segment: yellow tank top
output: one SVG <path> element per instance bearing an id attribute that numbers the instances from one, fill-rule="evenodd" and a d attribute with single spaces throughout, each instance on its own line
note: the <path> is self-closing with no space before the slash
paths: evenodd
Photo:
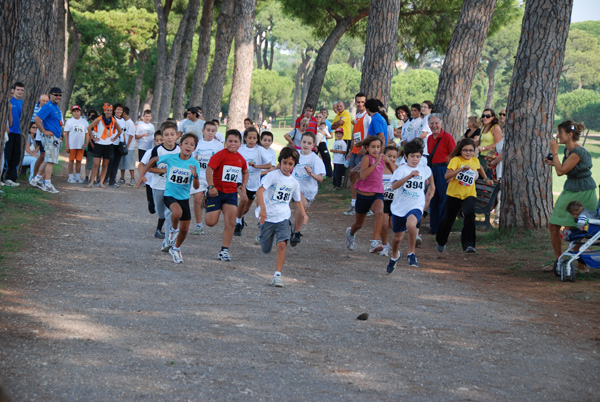
<path id="1" fill-rule="evenodd" d="M 494 137 L 492 133 L 492 132 L 494 128 L 498 124 L 494 124 L 488 131 L 484 132 L 481 133 L 479 146 L 484 147 L 489 146 L 495 143 Z M 489 152 L 489 150 L 481 151 L 480 155 L 486 156 Z"/>

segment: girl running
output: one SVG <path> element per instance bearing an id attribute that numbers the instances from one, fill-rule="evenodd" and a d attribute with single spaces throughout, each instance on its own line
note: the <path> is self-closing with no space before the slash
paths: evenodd
<path id="1" fill-rule="evenodd" d="M 392 188 L 392 176 L 397 167 L 396 162 L 398 155 L 398 148 L 394 145 L 387 145 L 384 150 L 384 169 L 383 176 L 384 196 L 383 194 L 384 202 L 383 210 L 384 214 L 384 218 L 382 222 L 381 237 L 383 246 L 383 250 L 378 253 L 382 256 L 388 256 L 389 254 L 390 246 L 388 240 L 388 230 L 392 224 L 392 216 L 390 208 L 394 197 L 394 191 Z"/>

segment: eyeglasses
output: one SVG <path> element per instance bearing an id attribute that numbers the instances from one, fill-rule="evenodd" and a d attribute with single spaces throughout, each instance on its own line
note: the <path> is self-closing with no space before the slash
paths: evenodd
<path id="1" fill-rule="evenodd" d="M 480 117 L 485 118 L 489 118 L 493 117 L 492 115 L 488 114 L 482 114 L 482 116 Z"/>
<path id="2" fill-rule="evenodd" d="M 461 152 L 466 152 L 471 153 L 476 151 L 473 149 L 461 149 Z"/>
<path id="3" fill-rule="evenodd" d="M 502 112 L 498 114 L 501 116 L 507 116 L 507 114 L 506 113 L 502 113 Z"/>

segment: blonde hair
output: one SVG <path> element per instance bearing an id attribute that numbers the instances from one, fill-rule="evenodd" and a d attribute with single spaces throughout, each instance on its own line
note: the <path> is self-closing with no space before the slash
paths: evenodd
<path id="1" fill-rule="evenodd" d="M 471 116 L 469 117 L 468 118 L 468 123 L 472 124 L 473 125 L 477 128 L 481 128 L 481 119 L 477 116 Z"/>

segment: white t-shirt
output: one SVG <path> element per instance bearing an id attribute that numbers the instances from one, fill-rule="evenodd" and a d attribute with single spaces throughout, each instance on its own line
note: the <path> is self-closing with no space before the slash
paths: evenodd
<path id="1" fill-rule="evenodd" d="M 429 136 L 432 132 L 429 126 L 428 121 L 431 115 L 427 115 L 422 119 L 421 128 L 421 133 L 424 132 L 428 133 Z"/>
<path id="2" fill-rule="evenodd" d="M 136 134 L 137 135 L 149 134 L 147 136 L 143 137 L 138 140 L 138 150 L 148 150 L 153 148 L 155 127 L 152 123 L 146 123 L 141 121 L 137 123 Z"/>
<path id="3" fill-rule="evenodd" d="M 146 179 L 147 179 L 146 183 L 150 188 L 154 188 L 154 182 L 157 175 L 151 172 L 147 172 L 145 175 Z M 151 157 L 152 149 L 150 149 L 145 152 L 140 162 L 141 164 L 145 159 L 146 163 L 151 159 Z"/>
<path id="4" fill-rule="evenodd" d="M 163 155 L 170 154 L 176 154 L 180 153 L 180 148 L 177 144 L 173 150 L 167 150 L 162 144 L 153 148 L 150 152 L 146 152 L 143 157 L 141 163 L 147 165 L 150 159 L 157 156 L 159 157 Z M 166 183 L 166 173 L 159 174 L 155 174 L 154 176 L 152 188 L 156 190 L 164 190 Z M 165 169 L 169 166 L 165 163 L 157 163 L 155 168 Z"/>
<path id="5" fill-rule="evenodd" d="M 89 124 L 86 119 L 82 118 L 76 119 L 72 117 L 65 122 L 64 131 L 69 133 L 69 145 L 68 143 L 70 149 L 82 149 L 85 142 L 85 135 Z"/>
<path id="6" fill-rule="evenodd" d="M 418 165 L 418 169 L 420 169 L 422 167 L 426 167 L 428 166 L 427 162 L 427 158 L 425 154 L 425 152 L 419 161 Z M 397 157 L 396 164 L 397 166 L 406 165 L 407 163 L 406 157 L 402 156 L 404 157 L 398 158 Z"/>
<path id="7" fill-rule="evenodd" d="M 181 124 L 181 130 L 184 134 L 190 132 L 191 127 L 194 127 L 194 133 L 200 137 L 204 134 L 202 132 L 204 125 L 205 121 L 201 119 L 198 119 L 194 122 L 190 120 L 187 120 L 185 124 Z"/>
<path id="8" fill-rule="evenodd" d="M 265 206 L 267 213 L 267 222 L 278 223 L 289 219 L 291 215 L 289 204 L 292 200 L 301 201 L 300 185 L 296 179 L 291 176 L 285 176 L 279 169 L 271 172 L 264 176 L 261 185 L 265 190 L 263 194 Z M 260 212 L 260 207 L 255 209 L 255 214 L 258 219 Z"/>
<path id="9" fill-rule="evenodd" d="M 503 160 L 497 164 L 496 169 L 496 176 L 499 180 L 502 177 L 503 173 Z M 504 142 L 504 138 L 502 138 L 496 145 L 496 149 L 495 147 L 496 152 L 500 155 L 502 155 L 503 151 Z"/>
<path id="10" fill-rule="evenodd" d="M 313 174 L 317 175 L 321 174 L 322 175 L 326 173 L 324 164 L 317 154 L 311 152 L 307 155 L 300 154 L 299 163 L 295 167 L 292 175 L 300 184 L 300 188 L 307 200 L 314 200 L 318 192 L 318 182 L 306 172 L 305 166 L 310 166 Z"/>
<path id="11" fill-rule="evenodd" d="M 226 142 L 225 141 L 225 138 L 223 134 L 221 132 L 217 131 L 215 134 L 215 139 L 216 139 L 222 143 Z"/>
<path id="12" fill-rule="evenodd" d="M 184 119 L 179 122 L 178 121 L 177 127 L 177 131 L 179 132 L 183 132 L 182 128 L 186 125 L 189 120 L 190 119 L 185 118 Z"/>
<path id="13" fill-rule="evenodd" d="M 192 155 L 198 161 L 200 166 L 200 170 L 198 173 L 200 183 L 200 187 L 207 186 L 208 184 L 206 178 L 206 170 L 209 161 L 212 156 L 224 148 L 221 142 L 215 139 L 208 141 L 203 140 L 205 139 L 200 139 L 197 146 Z"/>
<path id="14" fill-rule="evenodd" d="M 336 164 L 344 164 L 346 159 L 345 153 L 347 150 L 347 143 L 343 140 L 336 140 L 333 145 L 333 146 L 332 150 L 344 151 L 344 154 L 340 153 L 332 153 L 333 155 L 333 163 Z"/>
<path id="15" fill-rule="evenodd" d="M 129 142 L 128 150 L 135 150 L 135 135 L 136 129 L 135 125 L 131 119 L 129 119 L 125 121 L 124 126 L 121 126 L 121 127 L 123 131 L 123 137 L 126 144 L 129 140 L 130 137 L 133 137 L 130 143 Z"/>
<path id="16" fill-rule="evenodd" d="M 122 118 L 116 118 L 115 116 L 115 121 L 116 119 L 117 123 L 122 130 L 125 125 L 125 120 Z M 120 145 L 118 144 L 122 141 L 125 141 L 123 133 L 113 142 L 113 145 Z"/>
<path id="17" fill-rule="evenodd" d="M 416 170 L 420 171 L 420 175 L 413 177 L 405 182 L 404 185 L 398 188 L 394 192 L 393 201 L 390 208 L 393 215 L 400 217 L 405 217 L 408 212 L 413 209 L 418 209 L 422 211 L 425 205 L 425 193 L 426 183 L 431 174 L 430 167 L 419 165 L 415 168 L 411 167 L 407 164 L 401 164 L 394 172 L 391 179 L 392 183 L 400 180 L 409 175 L 412 171 Z"/>
<path id="18" fill-rule="evenodd" d="M 258 169 L 250 166 L 249 162 L 253 162 L 257 165 L 271 164 L 272 157 L 263 147 L 256 145 L 252 148 L 247 147 L 247 145 L 243 144 L 238 151 L 243 157 L 248 165 L 248 171 L 249 175 L 248 182 L 246 187 L 248 191 L 257 191 L 260 186 L 261 173 L 262 169 Z"/>
<path id="19" fill-rule="evenodd" d="M 271 162 L 270 162 L 272 166 L 277 166 L 277 155 L 276 151 L 272 148 L 265 149 L 265 148 L 261 146 L 271 157 Z"/>
<path id="20" fill-rule="evenodd" d="M 409 121 L 405 122 L 402 128 L 402 141 L 409 142 L 415 138 L 420 137 L 421 131 L 422 120 L 420 117 Z"/>

